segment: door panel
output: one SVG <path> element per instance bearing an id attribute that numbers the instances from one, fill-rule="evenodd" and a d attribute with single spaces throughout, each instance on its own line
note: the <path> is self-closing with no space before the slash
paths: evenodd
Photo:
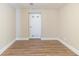
<path id="1" fill-rule="evenodd" d="M 40 38 L 41 36 L 41 14 L 30 14 L 29 17 L 29 30 L 30 38 Z"/>

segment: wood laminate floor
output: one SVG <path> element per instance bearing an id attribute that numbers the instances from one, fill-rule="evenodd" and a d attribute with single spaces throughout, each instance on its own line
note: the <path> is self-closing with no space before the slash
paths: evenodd
<path id="1" fill-rule="evenodd" d="M 7 50 L 3 52 L 2 56 L 76 56 L 76 54 L 74 53 L 61 43 L 59 41 L 55 40 L 16 40 L 18 41 L 14 42 L 14 44 L 10 46 Z"/>

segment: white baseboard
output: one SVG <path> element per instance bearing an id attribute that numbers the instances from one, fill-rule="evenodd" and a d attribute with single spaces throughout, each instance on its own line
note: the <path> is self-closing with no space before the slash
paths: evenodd
<path id="1" fill-rule="evenodd" d="M 29 40 L 29 38 L 16 38 L 16 40 Z"/>
<path id="2" fill-rule="evenodd" d="M 0 55 L 9 47 L 16 41 L 15 39 L 12 41 L 4 47 L 1 49 L 0 50 Z"/>
<path id="3" fill-rule="evenodd" d="M 41 40 L 57 40 L 59 38 L 41 38 Z M 29 40 L 29 38 L 16 38 L 16 40 Z"/>
<path id="4" fill-rule="evenodd" d="M 59 41 L 72 51 L 78 55 L 79 55 L 79 50 L 78 50 L 65 42 L 63 40 L 59 39 L 58 41 Z"/>
<path id="5" fill-rule="evenodd" d="M 41 40 L 58 40 L 58 38 L 41 38 Z"/>

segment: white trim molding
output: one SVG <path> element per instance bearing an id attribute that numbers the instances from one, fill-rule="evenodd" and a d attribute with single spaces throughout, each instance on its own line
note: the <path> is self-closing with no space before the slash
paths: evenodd
<path id="1" fill-rule="evenodd" d="M 41 38 L 41 40 L 58 40 L 58 38 L 47 38 L 43 37 L 45 38 Z"/>
<path id="2" fill-rule="evenodd" d="M 29 38 L 16 38 L 16 40 L 29 40 Z"/>
<path id="3" fill-rule="evenodd" d="M 41 40 L 58 40 L 58 38 L 47 38 L 43 37 L 45 38 L 41 38 Z M 25 38 L 18 38 L 17 36 L 16 40 L 29 40 L 29 37 Z"/>
<path id="4" fill-rule="evenodd" d="M 79 55 L 79 50 L 78 50 L 65 42 L 61 39 L 57 40 L 59 41 L 72 51 L 76 54 Z"/>
<path id="5" fill-rule="evenodd" d="M 1 49 L 0 50 L 0 55 L 8 48 L 16 41 L 15 39 L 12 41 L 11 42 Z"/>

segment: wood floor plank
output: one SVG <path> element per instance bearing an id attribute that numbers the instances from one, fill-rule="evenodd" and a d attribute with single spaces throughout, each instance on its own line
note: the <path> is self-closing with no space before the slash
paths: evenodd
<path id="1" fill-rule="evenodd" d="M 65 46 L 63 44 L 56 40 L 38 40 L 34 39 L 36 40 L 18 40 L 15 42 L 14 43 L 14 44 L 9 47 L 5 52 L 3 52 L 2 56 L 77 56 L 75 53 L 70 50 Z"/>

